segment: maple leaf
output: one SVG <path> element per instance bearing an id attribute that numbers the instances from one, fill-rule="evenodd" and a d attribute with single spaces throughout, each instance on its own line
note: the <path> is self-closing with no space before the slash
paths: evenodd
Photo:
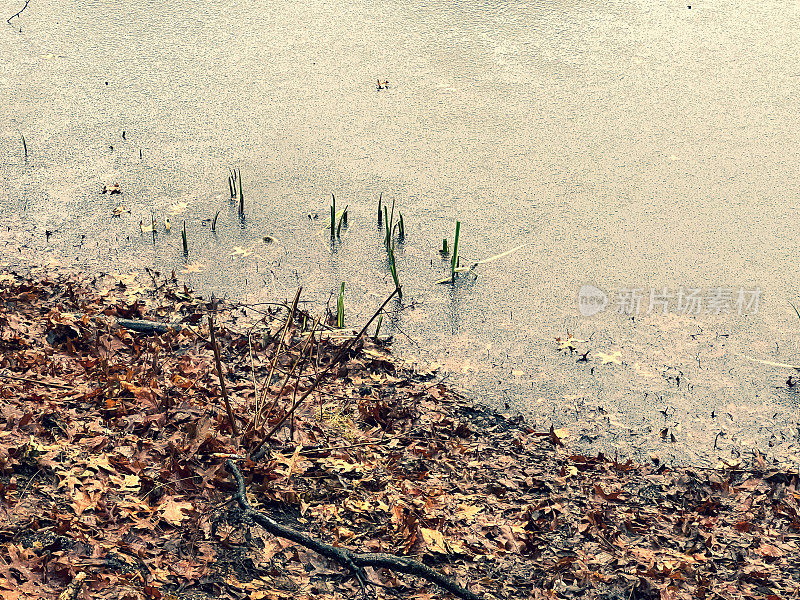
<path id="1" fill-rule="evenodd" d="M 558 348 L 559 351 L 568 350 L 571 352 L 576 350 L 578 344 L 585 343 L 588 341 L 586 340 L 581 340 L 574 337 L 571 334 L 565 341 L 560 338 L 555 338 L 559 345 Z"/>

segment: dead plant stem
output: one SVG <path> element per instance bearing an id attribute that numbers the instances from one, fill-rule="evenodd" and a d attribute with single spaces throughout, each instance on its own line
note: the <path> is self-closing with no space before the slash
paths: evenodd
<path id="1" fill-rule="evenodd" d="M 213 348 L 217 372 L 224 404 L 226 409 L 233 434 L 237 437 L 240 435 L 236 424 L 234 415 L 228 397 L 223 373 L 221 363 L 219 347 L 215 336 L 213 315 L 209 314 L 208 319 L 210 337 Z"/>
<path id="2" fill-rule="evenodd" d="M 311 386 L 300 398 L 295 401 L 290 409 L 269 432 L 262 443 L 260 448 L 252 454 L 252 459 L 256 461 L 260 460 L 266 453 L 269 447 L 269 441 L 272 437 L 283 425 L 288 418 L 292 416 L 297 408 L 309 397 L 328 374 L 342 359 L 347 357 L 348 352 L 353 345 L 366 331 L 369 326 L 382 311 L 383 309 L 400 290 L 397 286 L 373 315 L 366 323 L 358 334 L 350 339 L 338 352 L 325 369 L 323 369 L 315 379 Z"/>

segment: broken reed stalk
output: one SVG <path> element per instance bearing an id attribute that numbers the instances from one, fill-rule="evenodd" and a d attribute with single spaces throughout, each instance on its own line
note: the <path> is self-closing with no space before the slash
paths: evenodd
<path id="1" fill-rule="evenodd" d="M 337 353 L 331 361 L 315 378 L 308 390 L 306 390 L 300 398 L 295 401 L 290 409 L 273 427 L 265 437 L 259 448 L 251 455 L 253 461 L 257 461 L 265 456 L 269 448 L 269 441 L 272 437 L 294 413 L 297 408 L 310 396 L 321 382 L 326 378 L 329 373 L 342 359 L 346 357 L 350 349 L 353 345 L 365 332 L 369 326 L 378 316 L 393 297 L 400 291 L 400 287 L 396 287 L 394 291 L 390 294 L 364 326 L 358 334 L 350 339 Z"/>
<path id="2" fill-rule="evenodd" d="M 301 349 L 297 359 L 293 364 L 291 368 L 286 375 L 281 387 L 276 395 L 276 402 L 282 395 L 290 379 L 296 370 L 307 358 L 305 355 L 308 348 L 315 340 L 314 335 L 321 319 L 319 316 L 314 323 L 311 331 L 302 348 Z M 300 377 L 301 373 L 298 373 L 298 384 Z"/>
<path id="3" fill-rule="evenodd" d="M 283 344 L 296 312 L 303 286 L 299 286 L 297 291 L 279 339 L 277 348 L 270 365 L 270 370 L 261 392 L 260 396 L 256 404 L 256 415 L 253 421 L 254 428 L 258 428 L 260 424 L 259 418 L 264 412 L 263 408 L 276 366 L 283 347 Z M 279 393 L 274 399 L 272 404 L 264 417 L 264 423 L 268 419 L 276 405 L 280 395 Z"/>
<path id="4" fill-rule="evenodd" d="M 220 213 L 220 211 L 217 211 L 212 221 L 212 225 L 211 229 L 213 233 L 214 232 L 216 231 L 216 225 L 218 217 Z"/>
<path id="5" fill-rule="evenodd" d="M 183 222 L 182 235 L 183 251 L 184 255 L 188 255 L 188 246 L 187 235 L 186 231 L 185 220 Z"/>
<path id="6" fill-rule="evenodd" d="M 221 364 L 220 353 L 219 347 L 216 340 L 214 326 L 213 315 L 209 313 L 208 320 L 210 338 L 213 349 L 217 373 L 220 384 L 221 392 L 223 400 L 234 436 L 238 437 L 239 433 L 228 397 Z"/>
<path id="7" fill-rule="evenodd" d="M 465 600 L 482 600 L 480 596 L 463 587 L 440 573 L 413 559 L 384 553 L 356 553 L 346 548 L 333 546 L 319 541 L 306 534 L 276 522 L 265 514 L 253 509 L 247 499 L 244 479 L 240 470 L 232 460 L 228 459 L 225 467 L 233 477 L 236 484 L 236 491 L 233 496 L 243 512 L 243 517 L 254 522 L 273 535 L 286 539 L 310 549 L 348 569 L 356 577 L 364 592 L 367 584 L 371 584 L 363 567 L 385 568 L 419 577 L 435 584 L 454 595 Z"/>
<path id="8" fill-rule="evenodd" d="M 24 152 L 24 159 L 26 163 L 28 159 L 28 151 L 27 147 L 26 140 L 23 134 L 19 134 L 21 135 L 21 139 Z"/>

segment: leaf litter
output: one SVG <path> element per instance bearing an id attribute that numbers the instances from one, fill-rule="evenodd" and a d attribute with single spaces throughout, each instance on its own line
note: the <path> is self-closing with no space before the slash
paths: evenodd
<path id="1" fill-rule="evenodd" d="M 482 598 L 684 599 L 695 598 L 796 598 L 800 589 L 800 569 L 797 564 L 800 515 L 798 472 L 758 454 L 717 469 L 677 468 L 572 453 L 564 430 L 534 431 L 520 418 L 473 405 L 431 373 L 410 370 L 382 344 L 362 336 L 322 384 L 312 382 L 347 342 L 344 338 L 310 331 L 315 318 L 286 304 L 248 306 L 204 301 L 170 278 L 100 275 L 89 280 L 63 271 L 21 275 L 5 271 L 0 278 L 0 407 L 0 597 L 5 598 L 243 599 L 379 597 L 435 598 L 449 596 L 431 582 L 384 568 L 368 568 L 366 589 L 347 569 L 301 544 L 265 533 L 234 500 L 237 487 L 224 465 L 232 457 L 242 473 L 247 504 L 276 522 L 334 547 L 413 558 Z M 223 405 L 206 316 L 214 310 L 223 377 L 241 436 L 236 438 Z M 288 416 L 297 398 L 313 388 L 308 400 Z M 270 450 L 258 462 L 248 458 L 262 445 Z M 268 441 L 265 435 L 283 419 L 286 424 Z M 119 325 L 134 321 L 144 323 L 137 332 Z"/>

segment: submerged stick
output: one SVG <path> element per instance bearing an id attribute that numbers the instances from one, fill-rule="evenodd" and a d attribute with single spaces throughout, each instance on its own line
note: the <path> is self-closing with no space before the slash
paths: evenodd
<path id="1" fill-rule="evenodd" d="M 18 16 L 26 9 L 29 4 L 30 0 L 26 0 L 24 5 L 20 11 L 8 18 L 7 21 L 8 24 L 11 24 L 11 20 L 16 17 L 20 17 Z"/>

